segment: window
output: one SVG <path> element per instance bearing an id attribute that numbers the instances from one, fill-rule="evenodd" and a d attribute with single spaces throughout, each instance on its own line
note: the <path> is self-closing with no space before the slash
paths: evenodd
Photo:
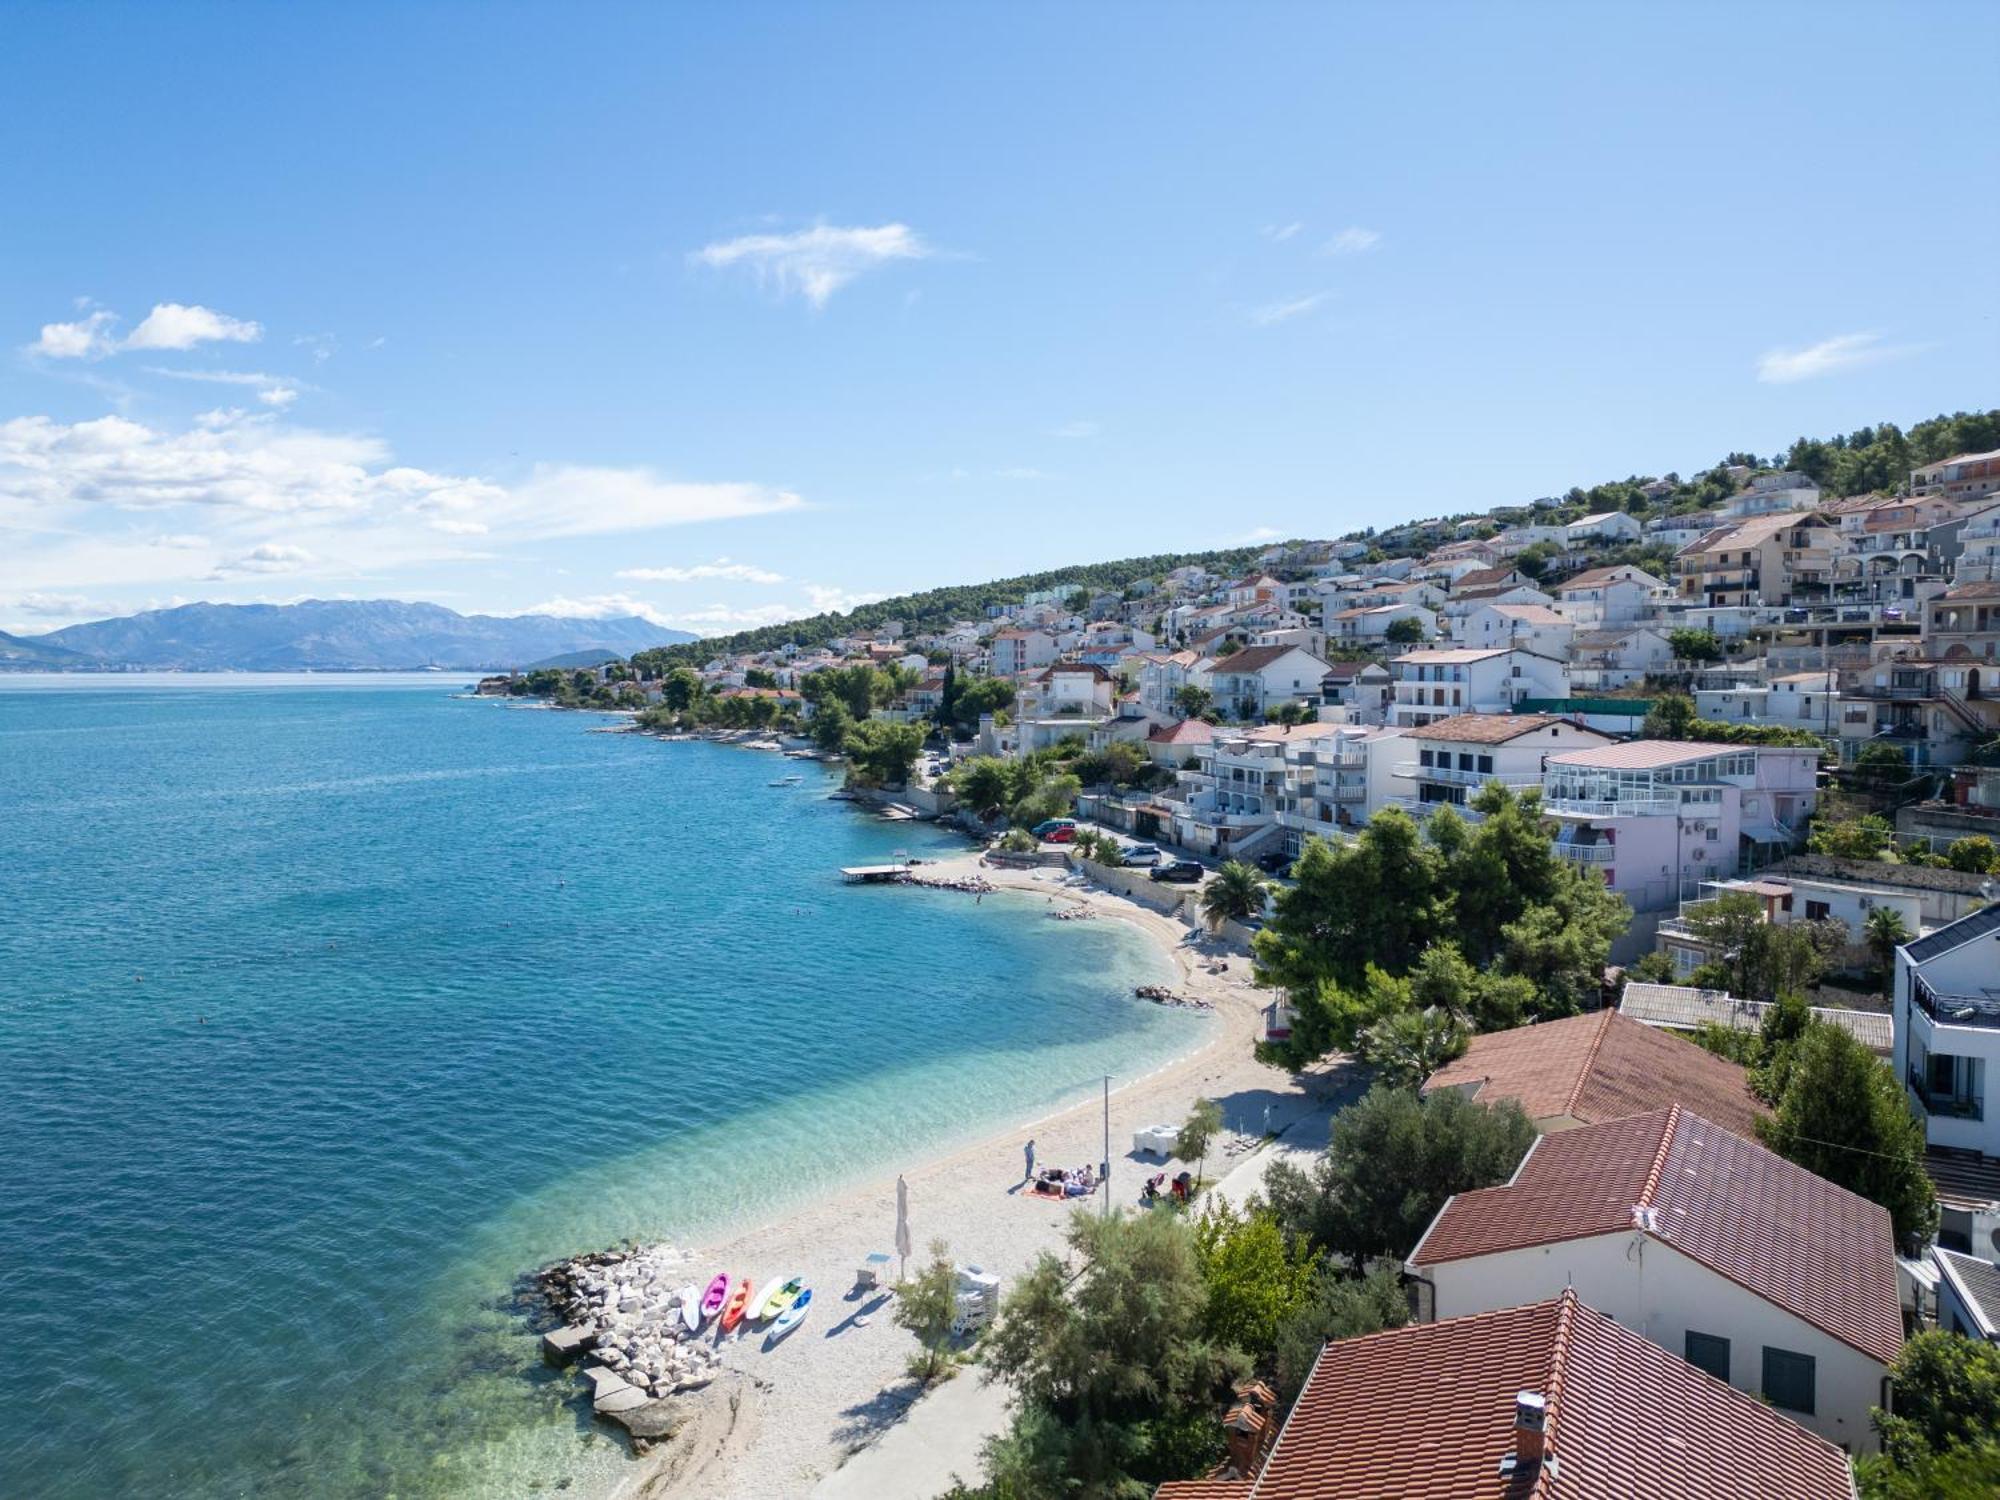
<path id="1" fill-rule="evenodd" d="M 1494 767 L 1493 757 L 1489 755 L 1478 755 L 1476 768 L 1480 773 L 1491 774 Z"/>
<path id="2" fill-rule="evenodd" d="M 1830 916 L 1830 906 L 1828 902 L 1808 899 L 1806 903 L 1806 918 L 1810 921 L 1827 920 Z"/>
<path id="3" fill-rule="evenodd" d="M 1815 1359 L 1810 1356 L 1765 1345 L 1763 1352 L 1763 1396 L 1775 1406 L 1809 1415 L 1815 1413 Z"/>
<path id="4" fill-rule="evenodd" d="M 1685 1335 L 1685 1358 L 1688 1363 L 1725 1382 L 1729 1381 L 1730 1367 L 1730 1341 L 1724 1337 L 1688 1330 Z"/>

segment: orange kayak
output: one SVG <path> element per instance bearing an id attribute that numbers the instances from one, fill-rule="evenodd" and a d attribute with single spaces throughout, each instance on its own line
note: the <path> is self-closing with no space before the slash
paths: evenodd
<path id="1" fill-rule="evenodd" d="M 742 1320 L 751 1295 L 752 1285 L 747 1277 L 737 1283 L 724 1307 L 721 1317 L 721 1328 L 725 1331 L 733 1330 Z"/>

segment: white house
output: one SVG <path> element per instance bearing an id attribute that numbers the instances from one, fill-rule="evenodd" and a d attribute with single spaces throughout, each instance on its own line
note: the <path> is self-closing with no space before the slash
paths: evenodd
<path id="1" fill-rule="evenodd" d="M 1818 751 L 1811 749 L 1643 740 L 1552 755 L 1544 775 L 1544 809 L 1557 820 L 1557 853 L 1598 873 L 1639 912 L 1663 909 L 1696 894 L 1702 882 L 1736 874 L 1788 851 L 1816 806 Z"/>
<path id="2" fill-rule="evenodd" d="M 1385 723 L 1387 707 L 1393 692 L 1393 677 L 1384 665 L 1372 661 L 1332 662 L 1322 680 L 1321 702 L 1325 707 L 1342 709 L 1348 721 L 1365 724 Z"/>
<path id="3" fill-rule="evenodd" d="M 1423 648 L 1395 657 L 1391 664 L 1397 676 L 1388 721 L 1408 728 L 1468 712 L 1506 713 L 1525 698 L 1561 699 L 1570 696 L 1565 663 L 1522 648 Z"/>
<path id="4" fill-rule="evenodd" d="M 1318 703 L 1328 662 L 1294 645 L 1249 646 L 1212 661 L 1207 667 L 1210 689 L 1217 705 L 1246 718 L 1260 715 L 1280 703 L 1291 701 Z"/>
<path id="5" fill-rule="evenodd" d="M 1671 643 L 1659 629 L 1632 625 L 1580 631 L 1571 641 L 1570 678 L 1573 692 L 1610 691 L 1641 680 L 1649 674 L 1669 669 L 1674 658 Z"/>
<path id="6" fill-rule="evenodd" d="M 1560 612 L 1580 626 L 1597 627 L 1631 623 L 1644 617 L 1653 598 L 1671 593 L 1663 581 L 1637 567 L 1627 565 L 1586 570 L 1558 584 L 1555 591 Z"/>
<path id="7" fill-rule="evenodd" d="M 1043 630 L 1005 629 L 993 635 L 989 650 L 990 669 L 993 675 L 1011 677 L 1046 667 L 1055 661 L 1057 654 L 1056 638 L 1053 633 Z"/>
<path id="8" fill-rule="evenodd" d="M 1842 721 L 1841 698 L 1835 686 L 1835 674 L 1821 670 L 1781 674 L 1762 684 L 1744 683 L 1722 688 L 1697 688 L 1693 698 L 1699 717 L 1728 723 L 1770 724 L 1809 731 L 1830 737 L 1838 735 Z"/>
<path id="9" fill-rule="evenodd" d="M 1381 643 L 1387 639 L 1390 627 L 1404 620 L 1415 620 L 1424 640 L 1434 638 L 1438 633 L 1438 616 L 1431 610 L 1415 603 L 1397 603 L 1340 610 L 1327 618 L 1327 633 L 1334 643 L 1348 645 Z"/>
<path id="10" fill-rule="evenodd" d="M 1394 783 L 1388 790 L 1389 802 L 1421 817 L 1446 804 L 1465 812 L 1467 803 L 1491 780 L 1513 789 L 1541 788 L 1547 759 L 1553 754 L 1608 744 L 1609 736 L 1552 715 L 1470 713 L 1443 718 L 1405 731 Z M 1384 804 L 1375 803 L 1368 808 L 1371 814 Z"/>
<path id="11" fill-rule="evenodd" d="M 1879 1448 L 1869 1410 L 1890 1404 L 1888 1373 L 1904 1342 L 1890 1214 L 1882 1208 L 1677 1105 L 1669 1108 L 1538 1138 L 1506 1185 L 1456 1194 L 1407 1258 L 1406 1272 L 1432 1286 L 1436 1317 L 1443 1319 L 1523 1304 L 1570 1290 L 1623 1325 L 1852 1452 Z"/>
<path id="12" fill-rule="evenodd" d="M 1475 648 L 1518 647 L 1548 658 L 1568 660 L 1575 624 L 1544 604 L 1485 604 L 1473 608 L 1453 621 L 1453 637 L 1456 644 Z"/>
<path id="13" fill-rule="evenodd" d="M 1154 714 L 1177 715 L 1181 712 L 1177 699 L 1182 689 L 1193 683 L 1200 659 L 1194 651 L 1152 652 L 1143 657 L 1139 672 L 1139 691 L 1141 704 Z"/>
<path id="14" fill-rule="evenodd" d="M 1811 510 L 1819 504 L 1822 492 L 1818 484 L 1805 474 L 1794 472 L 1757 475 L 1745 489 L 1723 504 L 1720 513 L 1727 518 Z"/>
<path id="15" fill-rule="evenodd" d="M 1072 735 L 1087 740 L 1092 732 L 1110 720 L 1115 712 L 1115 684 L 1105 669 L 1089 663 L 1058 663 L 1024 681 L 1017 703 L 1017 715 L 1014 727 L 1017 753 L 1025 753 L 1051 746 Z"/>
<path id="16" fill-rule="evenodd" d="M 2000 1100 L 1992 1086 L 2000 1063 L 2000 904 L 1996 902 L 1897 949 L 1893 1004 L 1896 1073 L 1923 1119 L 1934 1159 L 1942 1156 L 1960 1170 L 1992 1180 L 2000 1171 Z M 1973 1203 L 2000 1198 L 2000 1186 L 1987 1185 L 1962 1199 L 1941 1191 L 1945 1234 L 1968 1242 Z"/>
<path id="17" fill-rule="evenodd" d="M 1643 527 L 1637 518 L 1625 511 L 1611 511 L 1587 515 L 1563 527 L 1561 543 L 1566 549 L 1573 550 L 1591 543 L 1637 543 L 1643 536 Z"/>

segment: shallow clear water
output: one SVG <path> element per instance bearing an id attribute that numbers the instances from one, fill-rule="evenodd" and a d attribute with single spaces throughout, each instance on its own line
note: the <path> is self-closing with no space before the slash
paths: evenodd
<path id="1" fill-rule="evenodd" d="M 1085 1093 L 1099 1071 L 1135 1072 L 1195 1043 L 1199 1019 L 1130 1001 L 1131 984 L 1166 978 L 1164 961 L 1124 924 L 1036 921 L 1039 902 L 842 886 L 838 866 L 956 845 L 933 829 L 884 823 L 825 799 L 826 772 L 739 749 L 590 733 L 602 720 L 451 698 L 445 684 L 368 679 L 248 686 L 204 680 L 10 685 L 0 676 L 0 1298 L 11 1334 L 0 1377 L 0 1495 L 407 1496 L 589 1491 L 622 1461 L 576 1407 L 574 1382 L 548 1377 L 509 1301 L 517 1276 L 553 1258 L 637 1235 L 692 1243 Z M 800 769 L 807 787 L 766 786 Z"/>

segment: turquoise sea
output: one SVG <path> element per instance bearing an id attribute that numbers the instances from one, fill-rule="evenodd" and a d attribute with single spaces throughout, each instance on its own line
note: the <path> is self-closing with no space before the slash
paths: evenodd
<path id="1" fill-rule="evenodd" d="M 958 846 L 938 831 L 872 819 L 828 798 L 829 773 L 753 751 L 588 732 L 604 720 L 455 698 L 450 679 L 0 679 L 0 1310 L 0 1494 L 9 1497 L 588 1495 L 618 1471 L 623 1452 L 577 1409 L 575 1383 L 545 1374 L 511 1300 L 518 1277 L 553 1258 L 634 1236 L 697 1244 L 858 1178 L 878 1176 L 1090 1092 L 1097 1074 L 1146 1069 L 1198 1041 L 1200 1018 L 1132 1002 L 1132 984 L 1168 978 L 1165 961 L 1122 923 L 1048 923 L 1034 900 L 844 887 L 837 866 Z M 801 769 L 805 788 L 766 785 Z"/>

